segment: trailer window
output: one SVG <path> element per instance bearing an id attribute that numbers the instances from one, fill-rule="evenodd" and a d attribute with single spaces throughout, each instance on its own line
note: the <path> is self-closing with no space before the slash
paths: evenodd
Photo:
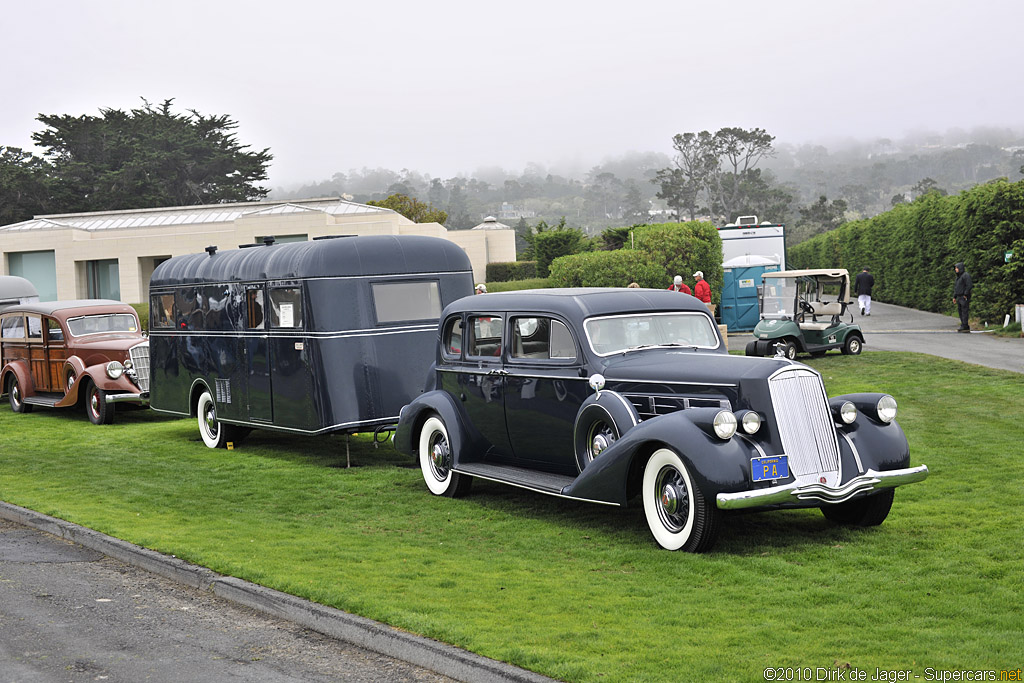
<path id="1" fill-rule="evenodd" d="M 247 328 L 252 329 L 263 329 L 264 325 L 264 306 L 263 291 L 260 287 L 246 290 L 246 312 Z"/>
<path id="2" fill-rule="evenodd" d="M 153 328 L 171 328 L 174 326 L 173 313 L 174 294 L 158 294 L 151 297 L 151 310 L 153 311 L 152 324 Z"/>
<path id="3" fill-rule="evenodd" d="M 442 310 L 438 284 L 435 280 L 429 282 L 401 282 L 373 283 L 372 288 L 377 324 L 438 319 Z"/>
<path id="4" fill-rule="evenodd" d="M 302 317 L 301 289 L 296 287 L 270 289 L 271 315 L 271 326 L 277 328 L 301 328 L 303 324 Z"/>

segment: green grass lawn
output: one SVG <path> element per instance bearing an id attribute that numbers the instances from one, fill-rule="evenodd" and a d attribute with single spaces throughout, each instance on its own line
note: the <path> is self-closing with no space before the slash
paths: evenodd
<path id="1" fill-rule="evenodd" d="M 0 406 L 0 498 L 239 577 L 381 621 L 558 678 L 574 681 L 662 681 L 761 680 L 767 666 L 911 669 L 1016 669 L 1024 663 L 1024 497 L 1024 376 L 922 355 L 878 352 L 858 357 L 831 355 L 808 363 L 823 373 L 830 394 L 883 390 L 897 397 L 914 464 L 928 464 L 931 478 L 897 490 L 893 512 L 880 528 L 850 529 L 831 526 L 816 509 L 728 516 L 713 553 L 694 555 L 658 550 L 639 511 L 587 505 L 478 481 L 468 498 L 453 500 L 429 496 L 416 465 L 386 444 L 375 450 L 369 438 L 352 439 L 353 468 L 345 469 L 345 438 L 307 438 L 257 431 L 235 451 L 210 451 L 202 445 L 194 422 L 162 418 L 148 411 L 119 410 L 114 426 L 92 427 L 80 411 L 42 410 L 19 416 Z"/>

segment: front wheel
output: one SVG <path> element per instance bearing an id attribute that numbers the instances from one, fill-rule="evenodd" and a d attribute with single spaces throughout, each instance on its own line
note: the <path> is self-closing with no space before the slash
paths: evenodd
<path id="1" fill-rule="evenodd" d="M 886 518 L 890 511 L 894 498 L 895 489 L 889 489 L 870 496 L 833 505 L 826 505 L 821 507 L 822 513 L 828 520 L 838 524 L 867 527 L 880 525 Z"/>
<path id="2" fill-rule="evenodd" d="M 226 425 L 221 424 L 217 418 L 215 402 L 209 391 L 204 391 L 200 397 L 197 406 L 197 415 L 199 431 L 203 441 L 207 447 L 213 449 L 226 447 L 228 439 L 228 430 Z"/>
<path id="3" fill-rule="evenodd" d="M 795 360 L 798 350 L 796 344 L 792 341 L 788 341 L 781 342 L 783 346 L 782 350 L 785 357 L 790 360 Z"/>
<path id="4" fill-rule="evenodd" d="M 12 411 L 16 413 L 28 413 L 32 411 L 33 406 L 24 402 L 24 397 L 21 390 L 20 384 L 16 376 L 12 374 L 8 384 L 7 390 Z"/>
<path id="5" fill-rule="evenodd" d="M 418 453 L 422 475 L 428 488 L 433 494 L 452 498 L 461 496 L 468 492 L 472 481 L 470 477 L 452 471 L 453 461 L 451 444 L 445 424 L 438 416 L 430 416 L 420 428 Z"/>
<path id="6" fill-rule="evenodd" d="M 686 466 L 680 457 L 671 449 L 661 448 L 652 455 L 644 470 L 642 496 L 646 519 L 651 532 L 660 546 L 669 550 L 684 550 L 690 552 L 703 552 L 711 548 L 717 535 L 721 515 L 713 503 L 709 503 L 694 483 Z"/>
<path id="7" fill-rule="evenodd" d="M 114 412 L 114 404 L 110 403 L 106 400 L 106 392 L 101 389 L 94 383 L 90 381 L 87 388 L 85 406 L 87 416 L 92 423 L 97 425 L 110 424 L 113 422 Z"/>
<path id="8" fill-rule="evenodd" d="M 846 355 L 859 355 L 862 350 L 862 341 L 857 335 L 851 335 L 847 337 L 842 348 L 842 353 Z"/>

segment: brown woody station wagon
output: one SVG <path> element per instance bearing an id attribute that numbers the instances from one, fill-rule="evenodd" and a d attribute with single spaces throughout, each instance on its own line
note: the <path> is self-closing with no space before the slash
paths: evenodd
<path id="1" fill-rule="evenodd" d="M 113 420 L 115 403 L 123 402 L 145 406 L 149 405 L 149 342 L 142 333 L 137 314 L 130 305 L 111 300 L 78 300 L 24 304 L 5 309 L 0 315 L 0 351 L 2 358 L 0 385 L 8 396 L 12 410 L 17 413 L 30 413 L 34 406 L 57 407 L 84 406 L 87 417 L 95 424 L 110 424 Z"/>

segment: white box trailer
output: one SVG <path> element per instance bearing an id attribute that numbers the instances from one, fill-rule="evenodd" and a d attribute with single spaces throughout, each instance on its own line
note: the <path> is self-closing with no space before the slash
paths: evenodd
<path id="1" fill-rule="evenodd" d="M 742 256 L 759 256 L 768 258 L 779 265 L 779 270 L 786 270 L 785 224 L 774 224 L 768 221 L 757 223 L 757 216 L 742 216 L 735 222 L 718 229 L 719 235 L 722 241 L 723 261 L 728 262 Z"/>

